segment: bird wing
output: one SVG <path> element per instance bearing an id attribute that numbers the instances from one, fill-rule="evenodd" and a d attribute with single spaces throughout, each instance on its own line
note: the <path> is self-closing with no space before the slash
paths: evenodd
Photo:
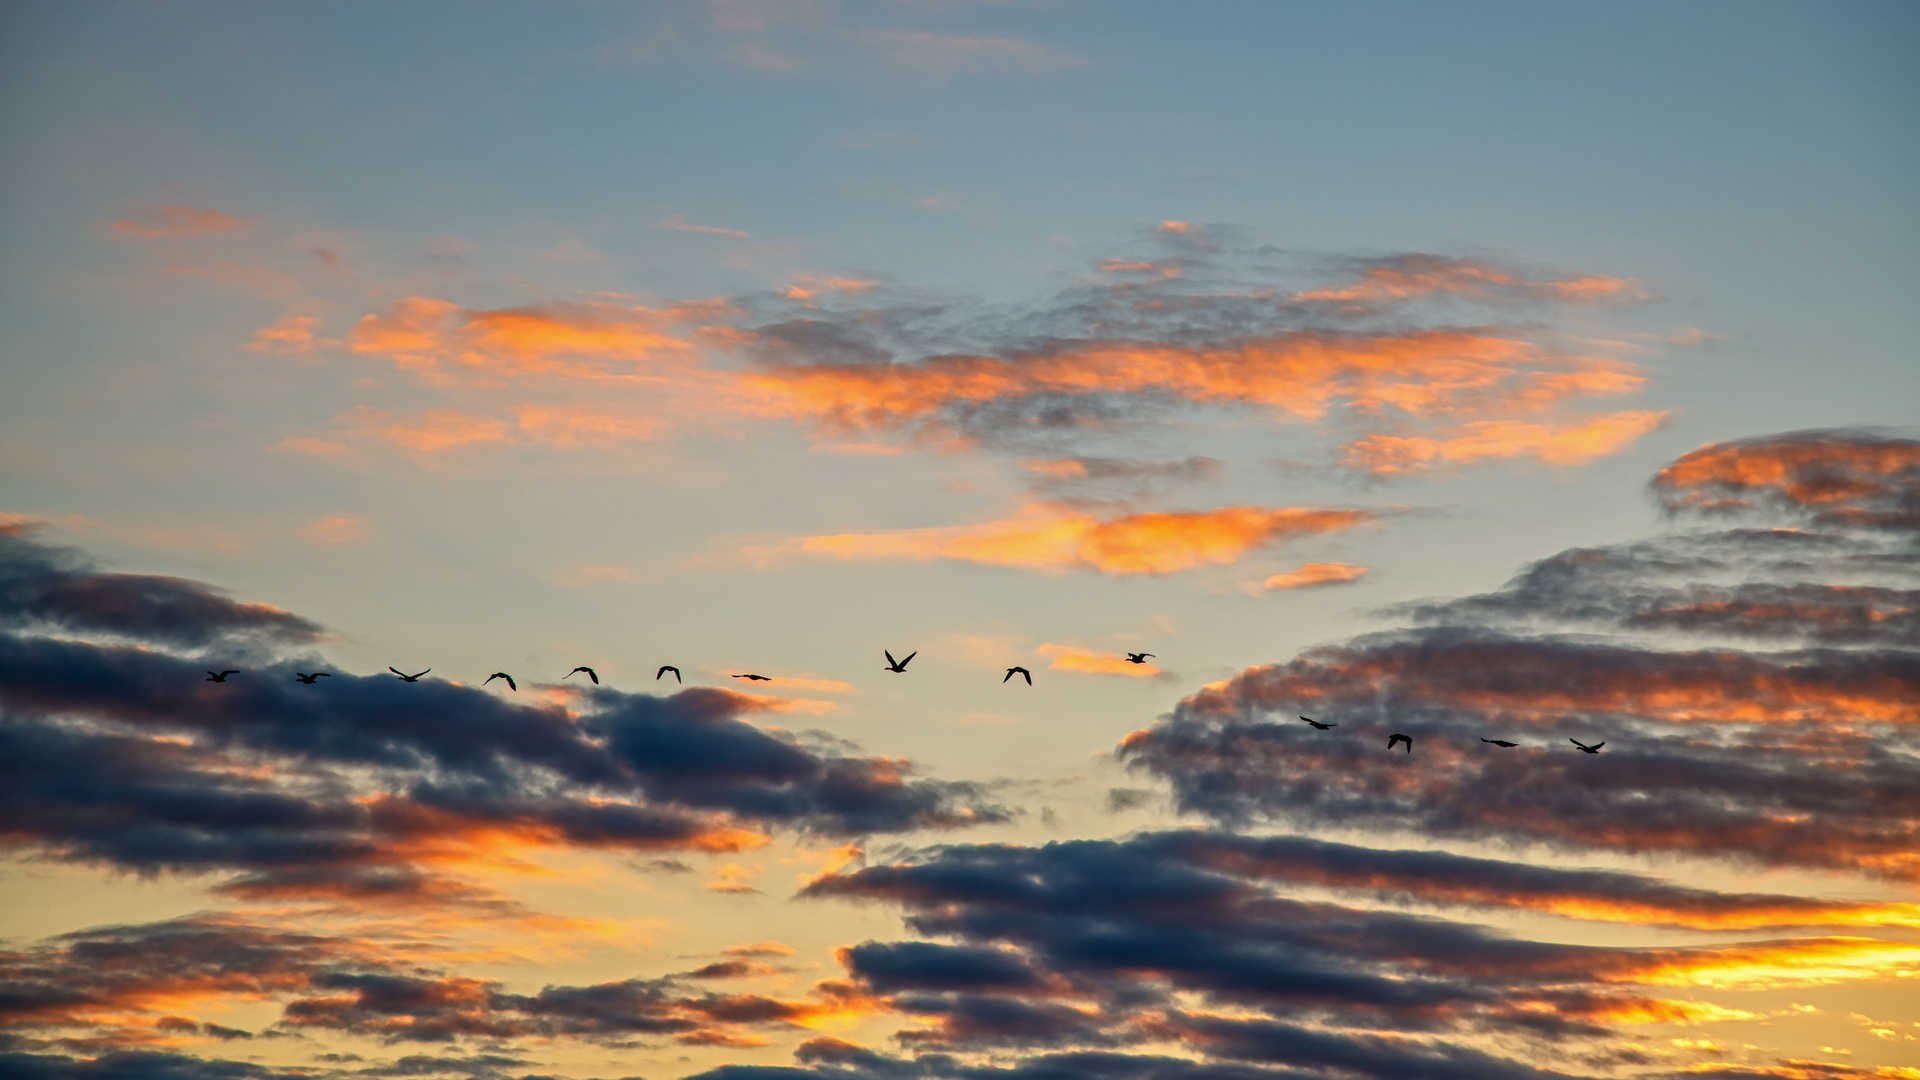
<path id="1" fill-rule="evenodd" d="M 389 670 L 395 674 L 404 677 L 404 673 L 400 672 L 397 668 L 395 668 L 390 665 Z"/>
<path id="2" fill-rule="evenodd" d="M 331 677 L 331 673 L 321 672 L 319 673 L 315 673 L 312 677 L 316 678 L 321 677 Z"/>
<path id="3" fill-rule="evenodd" d="M 239 673 L 239 669 L 227 669 L 219 673 L 223 676 L 238 673 Z"/>
<path id="4" fill-rule="evenodd" d="M 1028 686 L 1033 685 L 1030 671 L 1023 668 L 1021 672 Z"/>
<path id="5" fill-rule="evenodd" d="M 589 675 L 592 682 L 596 685 L 598 685 L 600 681 L 597 676 L 597 672 L 590 668 L 586 668 L 587 672 Z"/>
<path id="6" fill-rule="evenodd" d="M 883 649 L 883 653 L 888 661 L 889 666 L 896 669 L 900 666 L 898 661 L 894 659 L 889 651 Z"/>
<path id="7" fill-rule="evenodd" d="M 917 655 L 917 649 L 915 652 L 911 653 L 904 659 L 900 661 L 900 665 L 903 669 Z"/>
<path id="8" fill-rule="evenodd" d="M 506 680 L 509 684 L 510 689 L 517 691 L 517 684 L 513 678 L 510 676 L 505 676 Z"/>
<path id="9" fill-rule="evenodd" d="M 1003 678 L 1003 683 L 1008 682 L 1018 669 L 1016 668 L 1008 668 L 1006 674 Z"/>
<path id="10" fill-rule="evenodd" d="M 1604 741 L 1598 744 L 1595 744 L 1594 748 L 1596 751 L 1606 745 Z"/>
<path id="11" fill-rule="evenodd" d="M 418 679 L 431 671 L 431 669 L 426 669 L 410 678 Z"/>

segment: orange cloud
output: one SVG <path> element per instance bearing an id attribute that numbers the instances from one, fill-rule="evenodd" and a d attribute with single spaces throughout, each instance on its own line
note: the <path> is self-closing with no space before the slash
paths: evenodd
<path id="1" fill-rule="evenodd" d="M 1133 677 L 1149 677 L 1163 673 L 1161 669 L 1151 663 L 1132 663 L 1117 655 L 1094 653 L 1074 647 L 1048 643 L 1038 647 L 1035 652 L 1040 655 L 1052 658 L 1050 669 L 1076 672 L 1121 675 Z"/>
<path id="2" fill-rule="evenodd" d="M 130 209 L 124 217 L 107 223 L 107 228 L 115 234 L 145 239 L 216 235 L 246 228 L 251 222 L 212 209 L 159 204 L 146 204 Z"/>
<path id="3" fill-rule="evenodd" d="M 318 318 L 309 316 L 288 316 L 255 331 L 253 340 L 245 347 L 251 351 L 290 354 L 309 354 L 318 345 L 339 345 L 338 340 L 316 339 L 312 330 L 321 323 Z"/>
<path id="4" fill-rule="evenodd" d="M 1509 421 L 1478 421 L 1440 432 L 1440 437 L 1372 435 L 1346 445 L 1343 464 L 1381 476 L 1401 475 L 1428 470 L 1442 465 L 1474 463 L 1487 460 L 1532 457 L 1551 465 L 1578 465 L 1617 451 L 1664 423 L 1670 412 L 1628 411 L 1599 417 L 1582 424 L 1563 425 Z"/>
<path id="5" fill-rule="evenodd" d="M 1261 583 L 1262 589 L 1273 590 L 1307 588 L 1348 583 L 1358 580 L 1369 572 L 1369 568 L 1345 563 L 1309 563 L 1292 572 L 1270 576 Z"/>
<path id="6" fill-rule="evenodd" d="M 1228 345 L 1194 346 L 1122 341 L 1078 342 L 1016 361 L 990 356 L 939 356 L 913 363 L 788 365 L 740 376 L 748 407 L 764 414 L 811 419 L 834 431 L 889 430 L 934 423 L 943 410 L 1041 394 L 1148 393 L 1204 404 L 1262 406 L 1305 420 L 1322 419 L 1338 406 L 1365 414 L 1392 409 L 1414 416 L 1442 416 L 1502 409 L 1538 410 L 1574 396 L 1632 393 L 1645 383 L 1634 366 L 1597 357 L 1552 357 L 1526 342 L 1461 331 L 1429 331 L 1394 336 L 1296 331 Z M 728 341 L 749 346 L 758 339 L 749 331 L 733 331 Z"/>
<path id="7" fill-rule="evenodd" d="M 366 539 L 368 531 L 365 519 L 349 515 L 337 515 L 320 518 L 301 530 L 304 535 L 321 543 L 334 544 L 351 543 Z"/>
<path id="8" fill-rule="evenodd" d="M 662 426 L 659 421 L 644 416 L 622 415 L 591 406 L 529 405 L 516 409 L 520 429 L 535 442 L 563 449 L 584 448 L 607 448 L 625 443 L 651 440 L 658 435 Z"/>
<path id="9" fill-rule="evenodd" d="M 1331 302 L 1361 306 L 1412 299 L 1435 294 L 1453 294 L 1483 302 L 1525 298 L 1576 303 L 1639 301 L 1651 298 L 1648 292 L 1634 281 L 1601 275 L 1551 279 L 1530 278 L 1490 263 L 1417 254 L 1397 257 L 1367 267 L 1353 284 L 1295 294 L 1298 301 Z"/>
<path id="10" fill-rule="evenodd" d="M 1293 537 L 1344 530 L 1374 519 L 1369 511 L 1292 508 L 1225 507 L 1209 511 L 1141 513 L 1106 520 L 1053 507 L 1034 506 L 1032 516 L 980 525 L 810 537 L 800 543 L 801 550 L 850 558 L 943 558 L 995 565 L 1050 570 L 1086 568 L 1114 575 L 1161 574 L 1234 562 L 1246 552 Z"/>
<path id="11" fill-rule="evenodd" d="M 1820 519 L 1843 524 L 1910 526 L 1914 520 L 1910 501 L 1920 496 L 1920 441 L 1841 431 L 1800 433 L 1769 438 L 1704 445 L 1686 454 L 1656 475 L 1651 485 L 1669 511 L 1717 511 L 1750 509 L 1760 502 L 1816 512 Z"/>
<path id="12" fill-rule="evenodd" d="M 430 409 L 411 419 L 400 418 L 391 413 L 361 405 L 336 418 L 336 422 L 390 441 L 417 453 L 432 453 L 459 446 L 511 441 L 511 428 L 506 422 L 495 419 L 466 415 L 450 409 Z"/>
<path id="13" fill-rule="evenodd" d="M 473 310 L 445 301 L 414 297 L 394 302 L 384 314 L 364 316 L 349 335 L 349 347 L 354 353 L 387 356 L 405 369 L 476 372 L 501 377 L 552 375 L 598 380 L 643 377 L 660 364 L 684 364 L 693 358 L 694 346 L 677 331 L 688 322 L 718 317 L 730 309 L 719 303 L 693 303 L 663 310 L 601 302 L 556 303 L 509 309 Z"/>
<path id="14" fill-rule="evenodd" d="M 1722 949 L 1654 952 L 1649 959 L 1622 965 L 1624 969 L 1600 974 L 1606 981 L 1629 981 L 1650 985 L 1689 985 L 1728 989 L 1752 989 L 1816 985 L 1860 979 L 1881 979 L 1912 971 L 1920 959 L 1920 944 L 1855 937 L 1828 937 L 1727 947 Z"/>

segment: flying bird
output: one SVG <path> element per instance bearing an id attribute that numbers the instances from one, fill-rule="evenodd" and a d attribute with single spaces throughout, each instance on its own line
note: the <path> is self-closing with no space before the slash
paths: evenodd
<path id="1" fill-rule="evenodd" d="M 904 673 L 907 665 L 917 654 L 917 650 L 909 655 L 904 659 L 896 661 L 889 651 L 883 650 L 888 662 L 887 670 L 896 673 Z"/>
<path id="2" fill-rule="evenodd" d="M 1579 740 L 1570 738 L 1570 742 L 1574 743 L 1580 750 L 1588 754 L 1597 754 L 1601 747 L 1605 745 L 1605 741 L 1591 746 L 1579 742 Z"/>
<path id="3" fill-rule="evenodd" d="M 735 674 L 730 677 L 741 678 L 753 681 L 772 681 L 770 677 L 749 673 Z"/>
<path id="4" fill-rule="evenodd" d="M 1128 652 L 1126 655 L 1126 662 L 1137 664 L 1144 664 L 1147 658 L 1155 656 L 1155 654 L 1145 653 L 1138 653 Z"/>
<path id="5" fill-rule="evenodd" d="M 428 673 L 432 669 L 426 669 L 419 673 L 412 675 L 406 674 L 391 666 L 390 665 L 389 670 L 398 676 L 403 681 L 411 683 L 416 682 L 423 676 Z"/>
<path id="6" fill-rule="evenodd" d="M 683 684 L 680 669 L 671 665 L 663 665 L 658 670 L 656 674 L 656 681 L 662 678 L 664 674 L 670 671 L 675 674 L 677 682 Z"/>
<path id="7" fill-rule="evenodd" d="M 578 666 L 562 678 L 570 678 L 572 674 L 583 672 L 588 674 L 593 684 L 598 685 L 600 681 L 598 678 L 597 673 L 593 668 L 585 666 Z"/>
<path id="8" fill-rule="evenodd" d="M 296 679 L 303 684 L 314 684 L 317 678 L 326 677 L 331 677 L 330 673 L 323 672 L 309 673 L 302 673 L 296 672 Z"/>
<path id="9" fill-rule="evenodd" d="M 1020 666 L 1015 666 L 1007 669 L 1006 675 L 1003 679 L 1003 684 L 1011 679 L 1016 673 L 1022 675 L 1025 679 L 1028 685 L 1032 686 L 1032 677 L 1029 670 Z"/>
<path id="10" fill-rule="evenodd" d="M 1407 753 L 1411 753 L 1413 742 L 1410 736 L 1403 734 L 1396 733 L 1391 735 L 1387 747 L 1389 750 L 1395 745 L 1402 742 L 1406 743 Z"/>
<path id="11" fill-rule="evenodd" d="M 239 669 L 230 669 L 219 672 L 207 671 L 208 678 L 205 681 L 224 683 L 231 674 L 239 673 Z"/>
<path id="12" fill-rule="evenodd" d="M 1337 726 L 1337 723 L 1324 723 L 1302 716 L 1298 718 L 1319 730 L 1327 730 Z"/>
<path id="13" fill-rule="evenodd" d="M 1509 741 L 1493 739 L 1487 739 L 1483 737 L 1480 741 L 1505 748 L 1511 748 L 1519 745 Z"/>
<path id="14" fill-rule="evenodd" d="M 496 679 L 504 679 L 508 683 L 510 690 L 517 691 L 517 684 L 510 674 L 503 672 L 494 672 L 483 682 L 483 686 Z"/>

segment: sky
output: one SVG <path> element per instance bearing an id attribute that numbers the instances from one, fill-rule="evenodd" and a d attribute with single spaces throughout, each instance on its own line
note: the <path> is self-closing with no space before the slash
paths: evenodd
<path id="1" fill-rule="evenodd" d="M 0 1074 L 53 1080 L 628 1077 L 656 1080 L 1890 1080 L 1920 1077 L 1920 25 L 1911 4 L 838 2 L 268 4 L 131 2 L 0 6 Z"/>

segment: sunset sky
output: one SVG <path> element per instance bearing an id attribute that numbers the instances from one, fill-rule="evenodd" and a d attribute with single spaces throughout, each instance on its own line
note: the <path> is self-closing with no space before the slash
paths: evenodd
<path id="1" fill-rule="evenodd" d="M 0 6 L 0 1076 L 76 1080 L 621 1078 L 731 1080 L 1920 1080 L 1920 8 L 1904 3 L 1146 3 L 792 0 L 659 3 L 126 3 Z"/>

